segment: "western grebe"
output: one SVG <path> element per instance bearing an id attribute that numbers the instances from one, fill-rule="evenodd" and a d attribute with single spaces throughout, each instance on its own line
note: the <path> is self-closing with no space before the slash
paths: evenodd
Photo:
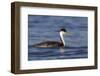
<path id="1" fill-rule="evenodd" d="M 48 41 L 37 44 L 33 45 L 33 47 L 45 47 L 43 48 L 48 47 L 48 48 L 55 47 L 64 47 L 65 45 L 64 35 L 66 34 L 67 36 L 68 32 L 66 31 L 67 30 L 63 28 L 61 29 L 60 30 L 60 41 L 59 42 L 55 41 Z"/>

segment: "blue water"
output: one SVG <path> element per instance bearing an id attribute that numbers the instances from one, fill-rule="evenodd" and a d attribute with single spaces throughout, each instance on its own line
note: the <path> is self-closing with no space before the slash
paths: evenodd
<path id="1" fill-rule="evenodd" d="M 88 40 L 87 42 L 88 38 L 88 19 L 87 17 L 83 17 L 67 16 L 52 16 L 36 15 L 29 15 L 28 18 L 28 60 L 46 60 L 63 59 L 75 59 L 84 58 L 88 58 Z M 66 36 L 64 36 L 66 44 L 66 47 L 62 48 L 38 48 L 32 47 L 32 45 L 46 41 L 60 41 L 59 31 L 61 28 L 65 28 L 69 33 L 71 33 L 70 35 Z"/>

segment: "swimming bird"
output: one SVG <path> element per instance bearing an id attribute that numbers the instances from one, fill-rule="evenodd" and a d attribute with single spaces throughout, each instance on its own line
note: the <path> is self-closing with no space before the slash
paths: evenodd
<path id="1" fill-rule="evenodd" d="M 65 47 L 66 43 L 65 45 L 64 35 L 68 35 L 69 34 L 65 28 L 60 29 L 60 33 L 59 31 L 60 35 L 60 41 L 59 42 L 57 41 L 48 41 L 40 43 L 33 45 L 33 47 L 48 48 L 57 47 Z"/>

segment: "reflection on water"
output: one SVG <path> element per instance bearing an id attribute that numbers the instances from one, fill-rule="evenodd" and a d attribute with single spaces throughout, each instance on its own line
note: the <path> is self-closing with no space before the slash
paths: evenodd
<path id="1" fill-rule="evenodd" d="M 88 32 L 87 34 L 88 28 L 88 18 L 86 17 L 79 17 L 63 16 L 44 16 L 40 15 L 42 16 L 36 15 L 29 15 L 28 18 L 28 60 L 45 60 L 62 59 L 71 59 L 84 58 L 88 58 L 88 40 L 87 42 L 88 38 Z M 63 26 L 69 33 L 70 31 L 72 35 L 67 36 L 63 37 L 65 38 L 65 42 L 67 47 L 61 48 L 36 48 L 31 46 L 33 45 L 41 42 L 50 41 L 60 41 L 59 31 Z"/>
<path id="2" fill-rule="evenodd" d="M 60 48 L 60 53 L 63 54 L 65 50 L 63 49 L 65 48 Z"/>
<path id="3" fill-rule="evenodd" d="M 29 49 L 29 55 L 28 53 L 29 57 L 29 60 L 47 60 L 60 59 L 70 59 L 83 58 L 87 58 L 87 47 L 72 47 L 58 48 L 33 48 L 31 45 Z"/>

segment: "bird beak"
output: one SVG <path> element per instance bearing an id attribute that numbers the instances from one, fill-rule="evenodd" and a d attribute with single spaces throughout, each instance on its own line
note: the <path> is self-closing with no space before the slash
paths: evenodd
<path id="1" fill-rule="evenodd" d="M 71 35 L 71 33 L 67 32 L 65 32 L 65 35 Z"/>

